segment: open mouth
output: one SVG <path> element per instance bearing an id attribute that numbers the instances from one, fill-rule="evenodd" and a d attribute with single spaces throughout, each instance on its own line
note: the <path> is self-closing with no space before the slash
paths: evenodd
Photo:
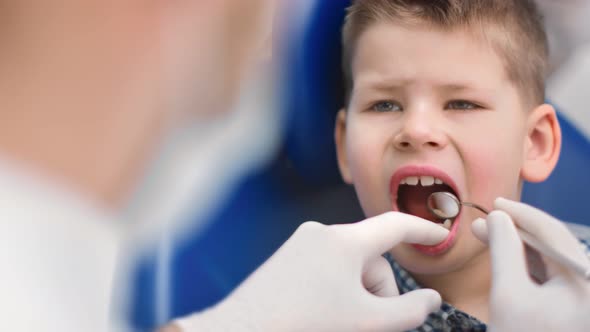
<path id="1" fill-rule="evenodd" d="M 445 240 L 437 245 L 431 246 L 416 244 L 411 244 L 414 248 L 424 254 L 431 256 L 437 256 L 446 253 L 456 243 L 461 217 L 461 213 L 452 219 L 442 219 L 438 217 L 429 210 L 427 204 L 428 198 L 432 193 L 439 192 L 448 192 L 454 195 L 460 200 L 461 198 L 460 193 L 455 183 L 451 177 L 436 167 L 428 166 L 406 166 L 398 169 L 393 175 L 390 181 L 390 193 L 392 201 L 393 209 L 400 212 L 413 215 L 433 222 L 449 230 L 449 234 Z"/>
<path id="2" fill-rule="evenodd" d="M 450 186 L 439 179 L 431 176 L 411 176 L 401 180 L 397 193 L 397 203 L 399 211 L 405 213 L 417 216 L 437 223 L 450 230 L 452 226 L 454 219 L 441 219 L 433 214 L 427 207 L 427 202 L 428 198 L 432 193 L 439 192 L 449 192 L 457 196 L 457 194 Z"/>
<path id="3" fill-rule="evenodd" d="M 428 209 L 427 202 L 430 195 L 436 192 L 447 192 L 451 193 L 460 199 L 459 193 L 455 190 L 451 180 L 447 176 L 421 175 L 401 175 L 392 181 L 392 195 L 394 199 L 394 204 L 399 212 L 410 214 L 436 223 L 450 230 L 452 227 L 455 219 L 442 219 L 434 214 Z"/>

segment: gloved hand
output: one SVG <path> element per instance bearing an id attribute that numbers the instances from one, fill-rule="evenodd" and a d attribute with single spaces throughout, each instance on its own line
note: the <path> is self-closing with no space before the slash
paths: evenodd
<path id="1" fill-rule="evenodd" d="M 403 242 L 433 245 L 441 242 L 448 234 L 447 230 L 431 222 L 412 216 L 394 212 L 388 213 L 353 224 L 328 226 L 313 222 L 304 223 L 284 245 L 225 300 L 211 310 L 176 321 L 182 331 L 344 331 L 398 331 L 410 329 L 421 325 L 429 313 L 439 308 L 441 304 L 440 294 L 432 290 L 422 289 L 399 296 L 393 273 L 387 261 L 381 255 L 399 243 Z"/>
<path id="2" fill-rule="evenodd" d="M 590 282 L 582 279 L 572 272 L 557 265 L 548 258 L 542 257 L 546 266 L 547 278 L 546 283 L 538 284 L 529 277 L 522 243 L 516 231 L 515 224 L 541 241 L 552 246 L 562 253 L 589 267 L 590 261 L 586 255 L 581 244 L 570 232 L 562 222 L 539 210 L 525 204 L 498 198 L 493 206 L 498 210 L 487 215 L 487 222 L 480 218 L 472 224 L 473 233 L 484 242 L 489 242 L 492 265 L 492 281 L 489 331 L 588 331 L 590 327 Z"/>

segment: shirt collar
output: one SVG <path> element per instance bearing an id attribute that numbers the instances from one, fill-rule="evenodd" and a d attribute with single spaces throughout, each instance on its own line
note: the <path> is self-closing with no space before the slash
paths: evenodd
<path id="1" fill-rule="evenodd" d="M 469 315 L 459 310 L 446 302 L 443 302 L 439 310 L 430 314 L 422 326 L 413 331 L 432 331 L 436 332 L 441 331 L 486 331 L 487 328 L 485 324 L 476 318 Z M 422 288 L 409 273 L 396 262 L 389 253 L 384 256 L 389 262 L 392 268 L 400 294 L 402 294 Z"/>

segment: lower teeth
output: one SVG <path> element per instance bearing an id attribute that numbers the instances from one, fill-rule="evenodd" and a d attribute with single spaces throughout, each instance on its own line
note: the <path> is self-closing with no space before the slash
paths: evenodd
<path id="1" fill-rule="evenodd" d="M 452 221 L 450 219 L 446 219 L 443 223 L 442 226 L 447 229 L 450 230 L 450 229 L 452 225 Z"/>

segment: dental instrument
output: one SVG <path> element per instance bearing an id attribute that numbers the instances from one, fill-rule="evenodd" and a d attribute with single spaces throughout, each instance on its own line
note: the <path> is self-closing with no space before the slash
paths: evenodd
<path id="1" fill-rule="evenodd" d="M 436 192 L 429 195 L 427 202 L 427 207 L 432 214 L 438 218 L 445 220 L 447 219 L 454 220 L 459 214 L 462 206 L 474 208 L 487 215 L 489 211 L 482 207 L 476 204 L 467 202 L 462 202 L 453 194 L 449 192 Z M 562 254 L 550 246 L 540 241 L 524 230 L 517 228 L 517 232 L 522 240 L 531 247 L 535 249 L 542 254 L 550 258 L 564 267 L 569 268 L 586 280 L 590 280 L 590 267 L 581 265 L 569 257 Z"/>

